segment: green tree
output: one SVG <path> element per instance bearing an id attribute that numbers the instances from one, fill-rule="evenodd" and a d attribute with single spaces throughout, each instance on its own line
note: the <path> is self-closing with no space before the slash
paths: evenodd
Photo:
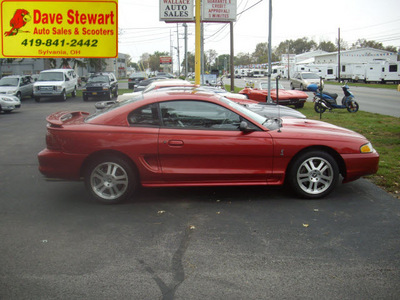
<path id="1" fill-rule="evenodd" d="M 167 52 L 160 52 L 156 51 L 156 52 L 150 55 L 148 60 L 149 64 L 149 68 L 153 71 L 160 71 L 160 57 L 163 56 L 167 56 L 170 54 Z"/>
<path id="2" fill-rule="evenodd" d="M 321 41 L 318 46 L 317 49 L 322 50 L 328 52 L 334 52 L 338 50 L 337 46 L 333 43 L 329 41 Z"/>
<path id="3" fill-rule="evenodd" d="M 256 49 L 255 50 L 252 54 L 252 59 L 253 63 L 255 63 L 259 64 L 268 62 L 268 43 L 266 42 L 264 43 L 260 43 L 256 45 Z"/>
<path id="4" fill-rule="evenodd" d="M 237 56 L 234 57 L 234 65 L 236 66 L 243 65 L 247 65 L 252 64 L 252 62 L 251 55 L 248 53 L 239 52 Z"/>

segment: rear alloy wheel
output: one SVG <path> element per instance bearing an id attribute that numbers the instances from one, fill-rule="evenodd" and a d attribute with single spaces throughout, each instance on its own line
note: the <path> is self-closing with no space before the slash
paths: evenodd
<path id="1" fill-rule="evenodd" d="M 85 184 L 88 191 L 95 200 L 107 204 L 116 204 L 127 200 L 133 193 L 137 186 L 137 178 L 135 173 L 132 168 L 131 164 L 128 161 L 117 156 L 110 156 L 108 157 L 104 157 L 98 158 L 89 163 L 88 167 L 86 168 L 85 179 Z"/>
<path id="2" fill-rule="evenodd" d="M 298 195 L 305 198 L 314 198 L 314 199 L 323 197 L 329 194 L 337 184 L 339 173 L 338 165 L 331 155 L 321 151 L 311 151 L 303 154 L 298 157 L 290 168 L 288 175 L 288 180 L 291 186 Z"/>

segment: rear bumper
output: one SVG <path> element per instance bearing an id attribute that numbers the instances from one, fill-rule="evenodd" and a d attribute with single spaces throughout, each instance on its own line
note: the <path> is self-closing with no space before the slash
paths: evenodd
<path id="1" fill-rule="evenodd" d="M 45 177 L 50 178 L 54 178 L 72 180 L 79 180 L 81 177 L 81 167 L 86 157 L 87 156 L 74 154 L 69 154 L 57 151 L 53 151 L 48 149 L 43 149 L 38 155 L 39 166 L 39 170 Z"/>
<path id="2" fill-rule="evenodd" d="M 379 155 L 376 151 L 372 153 L 358 154 L 346 154 L 342 156 L 344 160 L 346 168 L 346 174 L 344 178 L 343 183 L 353 181 L 363 176 L 374 174 L 378 171 L 379 165 Z"/>

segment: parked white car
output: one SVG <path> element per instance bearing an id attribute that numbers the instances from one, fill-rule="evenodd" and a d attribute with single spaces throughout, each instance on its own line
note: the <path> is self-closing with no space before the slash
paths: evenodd
<path id="1" fill-rule="evenodd" d="M 12 75 L 10 76 L 6 76 L 0 79 L 0 95 L 6 95 L 15 96 L 21 99 L 26 96 L 33 97 L 33 79 L 28 75 L 22 75 L 24 76 L 16 75 Z"/>
<path id="2" fill-rule="evenodd" d="M 21 102 L 19 98 L 15 96 L 11 95 L 0 95 L 0 112 L 3 111 L 6 113 L 9 113 L 15 109 L 17 109 L 21 107 Z"/>
<path id="3" fill-rule="evenodd" d="M 78 77 L 73 69 L 53 69 L 40 72 L 38 80 L 34 84 L 34 97 L 36 102 L 40 102 L 40 98 L 59 98 L 63 101 L 66 101 L 67 97 L 67 94 L 71 94 L 71 96 L 75 98 L 78 85 Z"/>

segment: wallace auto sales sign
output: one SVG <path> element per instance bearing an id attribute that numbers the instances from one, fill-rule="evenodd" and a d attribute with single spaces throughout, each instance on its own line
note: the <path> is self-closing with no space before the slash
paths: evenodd
<path id="1" fill-rule="evenodd" d="M 160 0 L 160 21 L 171 22 L 187 22 L 194 21 L 194 4 L 195 0 Z"/>
<path id="2" fill-rule="evenodd" d="M 105 57 L 118 57 L 118 19 L 117 15 L 118 7 L 118 0 L 111 1 L 107 0 L 59 1 L 34 0 L 28 1 L 21 1 L 1 0 L 1 50 L 0 57 L 33 57 L 37 58 L 48 57 L 60 57 L 64 58 L 79 57 L 105 58 Z"/>

